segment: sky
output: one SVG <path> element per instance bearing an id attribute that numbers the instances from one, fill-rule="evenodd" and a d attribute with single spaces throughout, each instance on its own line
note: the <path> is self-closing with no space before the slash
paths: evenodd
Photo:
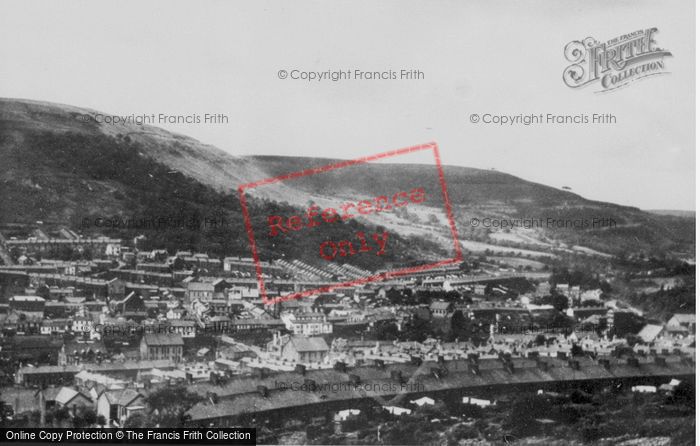
<path id="1" fill-rule="evenodd" d="M 267 154 L 353 158 L 432 141 L 439 143 L 443 163 L 496 170 L 555 187 L 566 186 L 586 198 L 651 209 L 695 210 L 695 1 L 603 0 L 567 1 L 547 0 L 419 1 L 181 1 L 1 1 L 0 10 L 0 97 L 33 99 L 91 108 L 114 115 L 149 114 L 184 115 L 225 114 L 229 123 L 164 124 L 160 127 L 191 136 L 235 155 Z M 613 92 L 596 94 L 591 87 L 571 89 L 563 81 L 565 44 L 590 36 L 603 41 L 637 30 L 658 27 L 655 41 L 674 55 L 665 59 L 668 74 L 649 78 Z M 614 114 L 615 125 L 499 125 L 470 122 L 470 115 L 542 114 L 563 115 Z M 278 77 L 281 71 L 357 70 L 369 71 L 417 69 L 425 76 L 418 80 L 357 80 L 313 82 Z"/>

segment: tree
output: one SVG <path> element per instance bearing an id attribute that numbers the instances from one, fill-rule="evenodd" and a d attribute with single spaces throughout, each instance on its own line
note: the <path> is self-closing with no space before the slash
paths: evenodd
<path id="1" fill-rule="evenodd" d="M 543 298 L 543 303 L 552 305 L 556 310 L 561 311 L 565 310 L 568 306 L 568 298 L 564 296 L 557 294 L 552 295 Z"/>
<path id="2" fill-rule="evenodd" d="M 547 341 L 546 337 L 542 334 L 541 333 L 537 335 L 534 340 L 535 345 L 539 346 L 543 346 Z"/>
<path id="3" fill-rule="evenodd" d="M 695 384 L 691 381 L 684 380 L 674 389 L 670 399 L 674 404 L 682 404 L 687 406 L 695 410 Z"/>
<path id="4" fill-rule="evenodd" d="M 97 416 L 94 409 L 89 407 L 86 407 L 81 409 L 77 412 L 73 418 L 73 427 L 77 428 L 88 427 L 93 426 L 97 420 Z"/>
<path id="5" fill-rule="evenodd" d="M 142 428 L 153 427 L 154 425 L 146 414 L 136 412 L 132 414 L 125 420 L 123 428 Z"/>
<path id="6" fill-rule="evenodd" d="M 204 399 L 200 395 L 189 391 L 185 386 L 178 386 L 176 387 L 166 387 L 159 389 L 147 396 L 146 401 L 149 406 L 155 415 L 154 422 L 162 427 L 180 427 L 185 424 L 187 417 L 186 412 L 193 406 Z"/>
<path id="7" fill-rule="evenodd" d="M 394 340 L 399 338 L 400 334 L 396 325 L 393 321 L 379 321 L 375 323 L 372 331 L 376 339 L 384 341 L 387 340 Z"/>
<path id="8" fill-rule="evenodd" d="M 450 322 L 450 338 L 453 339 L 457 338 L 464 339 L 468 339 L 471 335 L 471 327 L 469 322 L 464 316 L 463 312 L 460 310 L 456 310 L 452 315 Z"/>
<path id="9" fill-rule="evenodd" d="M 171 269 L 174 271 L 179 271 L 185 269 L 185 263 L 183 259 L 179 257 L 176 257 L 172 264 Z"/>
<path id="10" fill-rule="evenodd" d="M 584 355 L 584 351 L 583 351 L 582 347 L 575 343 L 573 343 L 571 349 L 571 355 L 574 356 L 580 356 Z"/>
<path id="11" fill-rule="evenodd" d="M 430 321 L 423 320 L 417 317 L 413 317 L 406 325 L 405 330 L 406 335 L 405 336 L 406 340 L 411 341 L 421 342 L 425 341 L 428 337 L 432 337 L 433 333 Z"/>
<path id="12" fill-rule="evenodd" d="M 446 418 L 450 416 L 450 413 L 448 408 L 444 401 L 440 400 L 436 400 L 434 405 L 425 404 L 425 405 L 418 407 L 415 411 L 417 416 L 421 416 L 428 419 L 437 418 Z"/>
<path id="13" fill-rule="evenodd" d="M 642 340 L 639 336 L 632 334 L 627 334 L 626 339 L 628 346 L 633 347 L 637 344 L 642 342 Z"/>
<path id="14" fill-rule="evenodd" d="M 11 258 L 15 261 L 22 255 L 21 251 L 16 247 L 12 247 L 9 251 Z"/>
<path id="15" fill-rule="evenodd" d="M 93 253 L 91 248 L 89 247 L 85 247 L 83 250 L 82 254 L 82 258 L 86 260 L 92 260 L 93 258 Z"/>
<path id="16" fill-rule="evenodd" d="M 536 395 L 524 395 L 519 397 L 514 401 L 508 421 L 508 425 L 514 432 L 517 437 L 533 433 L 536 425 L 535 419 L 540 418 L 548 418 L 551 407 L 547 400 Z"/>
<path id="17" fill-rule="evenodd" d="M 460 332 L 467 328 L 467 321 L 463 314 L 462 310 L 458 310 L 453 313 L 451 320 L 451 330 L 454 332 Z"/>
<path id="18" fill-rule="evenodd" d="M 45 300 L 49 300 L 50 298 L 50 294 L 49 287 L 44 284 L 43 284 L 36 288 L 35 294 L 45 299 Z"/>

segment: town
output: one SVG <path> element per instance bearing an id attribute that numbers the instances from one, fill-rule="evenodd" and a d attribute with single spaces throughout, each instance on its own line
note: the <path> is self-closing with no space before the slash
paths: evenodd
<path id="1" fill-rule="evenodd" d="M 255 425 L 261 440 L 278 441 L 285 435 L 303 435 L 303 441 L 338 442 L 336 435 L 358 435 L 359 426 L 371 425 L 373 442 L 398 433 L 389 428 L 391 421 L 422 413 L 429 421 L 478 431 L 478 436 L 495 439 L 500 431 L 479 425 L 476 414 L 518 407 L 513 395 L 549 404 L 570 392 L 587 401 L 605 387 L 641 398 L 671 397 L 695 380 L 695 313 L 678 312 L 661 321 L 621 299 L 610 285 L 622 275 L 614 269 L 588 276 L 531 260 L 470 255 L 463 262 L 380 282 L 338 288 L 301 299 L 276 302 L 273 297 L 355 280 L 378 274 L 341 261 L 312 265 L 297 259 L 283 258 L 260 262 L 270 303 L 261 298 L 253 259 L 240 256 L 218 258 L 207 253 L 140 249 L 142 237 L 126 240 L 38 223 L 34 225 L 8 224 L 0 227 L 0 395 L 3 425 L 20 427 L 79 426 L 133 427 L 158 426 L 221 427 Z M 646 281 L 657 279 L 663 289 L 672 289 L 674 278 L 658 268 L 636 273 Z M 530 420 L 537 432 L 544 432 L 557 422 L 549 417 Z"/>

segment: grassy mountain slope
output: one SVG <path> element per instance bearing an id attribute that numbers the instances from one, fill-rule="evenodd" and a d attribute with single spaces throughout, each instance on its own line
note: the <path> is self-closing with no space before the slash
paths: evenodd
<path id="1" fill-rule="evenodd" d="M 152 149 L 153 143 L 129 134 L 111 134 L 97 129 L 76 131 L 69 126 L 62 126 L 60 131 L 52 131 L 45 125 L 33 126 L 7 120 L 0 120 L 0 155 L 4 161 L 0 170 L 0 222 L 33 223 L 40 220 L 47 224 L 64 224 L 78 230 L 86 220 L 90 225 L 83 230 L 87 234 L 96 232 L 128 238 L 143 234 L 147 237 L 146 247 L 165 247 L 172 251 L 179 249 L 191 249 L 222 255 L 250 255 L 249 243 L 244 227 L 238 195 L 226 190 L 221 191 L 163 163 L 162 158 L 169 158 Z M 250 209 L 260 255 L 264 260 L 279 257 L 298 258 L 314 263 L 319 263 L 318 245 L 327 238 L 350 239 L 359 231 L 372 234 L 376 229 L 354 221 L 321 228 L 301 236 L 265 237 L 266 217 L 273 214 L 292 215 L 301 211 L 289 205 L 251 198 Z M 359 256 L 350 263 L 374 270 L 383 267 L 385 261 L 392 262 L 422 258 L 439 248 L 423 242 L 395 236 L 390 238 L 385 256 Z M 159 222 L 162 217 L 184 222 L 182 226 L 163 225 L 155 229 L 139 227 L 96 228 L 91 224 L 99 218 L 111 219 L 112 217 L 141 219 Z M 233 159 L 228 164 L 239 163 L 238 171 L 226 175 L 238 177 L 237 181 L 253 172 L 261 178 L 265 174 L 240 168 L 247 163 Z M 187 146 L 193 153 L 192 158 L 203 159 L 197 151 Z M 206 169 L 206 162 L 193 168 Z"/>
<path id="2" fill-rule="evenodd" d="M 615 254 L 626 252 L 645 251 L 652 254 L 667 251 L 681 251 L 694 252 L 694 218 L 654 214 L 631 207 L 589 200 L 570 192 L 527 181 L 505 173 L 453 166 L 444 166 L 444 173 L 450 199 L 455 208 L 455 215 L 461 236 L 477 236 L 470 224 L 470 219 L 487 217 L 513 219 L 526 218 L 564 220 L 610 218 L 615 220 L 615 227 L 565 228 L 543 228 L 545 236 L 572 245 L 586 246 L 603 252 Z M 296 187 L 309 193 L 328 190 L 328 184 L 346 184 L 354 190 L 357 197 L 385 194 L 418 186 L 425 187 L 429 198 L 435 206 L 443 206 L 441 192 L 434 166 L 371 164 L 355 168 L 335 170 L 327 174 L 307 176 L 293 180 Z M 334 163 L 340 161 L 335 159 L 256 156 L 252 158 L 260 169 L 272 175 L 276 175 Z"/>
<path id="3" fill-rule="evenodd" d="M 156 240 L 172 243 L 186 242 L 192 245 L 224 252 L 248 252 L 235 190 L 238 185 L 272 176 L 325 165 L 338 160 L 311 158 L 263 156 L 236 157 L 187 137 L 149 126 L 100 124 L 82 118 L 97 112 L 70 106 L 0 98 L 0 222 L 33 222 L 37 220 L 78 225 L 85 216 L 131 215 L 156 212 L 167 215 L 182 213 L 210 216 L 223 211 L 231 223 L 231 231 L 216 235 L 198 233 L 153 235 Z M 613 254 L 634 251 L 653 253 L 694 251 L 694 218 L 657 215 L 634 208 L 588 200 L 570 192 L 526 181 L 505 173 L 445 165 L 446 180 L 460 235 L 465 240 L 492 241 L 492 232 L 468 224 L 473 217 L 567 219 L 614 218 L 615 228 L 575 229 L 543 229 L 532 236 L 551 244 L 578 245 Z M 426 188 L 429 206 L 442 207 L 442 200 L 434 166 L 375 164 L 358 169 L 342 169 L 323 175 L 313 175 L 258 190 L 262 214 L 273 200 L 301 206 L 321 195 L 329 199 L 365 198 L 420 186 Z M 430 222 L 410 221 L 395 226 L 408 240 L 410 234 L 430 234 Z M 405 245 L 405 250 L 420 254 L 421 248 L 411 249 L 416 243 Z M 499 231 L 507 239 L 507 231 Z"/>

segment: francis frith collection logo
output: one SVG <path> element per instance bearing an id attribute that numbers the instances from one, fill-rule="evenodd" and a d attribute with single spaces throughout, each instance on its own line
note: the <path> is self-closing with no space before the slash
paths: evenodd
<path id="1" fill-rule="evenodd" d="M 665 49 L 659 48 L 654 38 L 658 28 L 648 28 L 639 30 L 613 38 L 605 42 L 601 42 L 591 37 L 570 42 L 565 47 L 564 51 L 566 59 L 572 63 L 564 70 L 563 79 L 566 85 L 572 88 L 577 88 L 594 85 L 599 89 L 595 92 L 605 92 L 615 90 L 628 85 L 633 82 L 649 77 L 667 73 L 664 57 L 671 56 L 671 52 Z"/>

